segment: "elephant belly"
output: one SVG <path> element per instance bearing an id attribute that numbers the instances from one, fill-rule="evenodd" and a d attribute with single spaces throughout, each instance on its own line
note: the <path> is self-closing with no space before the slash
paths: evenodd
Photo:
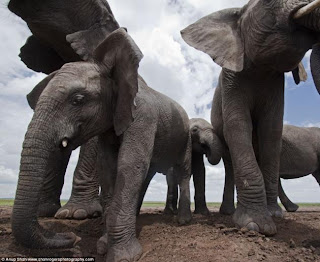
<path id="1" fill-rule="evenodd" d="M 294 151 L 290 152 L 281 152 L 280 169 L 280 177 L 283 178 L 288 179 L 302 177 L 310 174 L 317 170 L 319 166 L 318 158 L 316 153 L 311 149 L 303 150 L 299 150 Z"/>

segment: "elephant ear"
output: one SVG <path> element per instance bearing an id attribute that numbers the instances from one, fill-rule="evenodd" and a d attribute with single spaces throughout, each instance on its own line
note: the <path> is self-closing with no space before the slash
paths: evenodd
<path id="1" fill-rule="evenodd" d="M 219 65 L 230 70 L 238 72 L 242 71 L 244 66 L 244 47 L 241 38 L 238 23 L 240 16 L 240 8 L 233 8 L 231 9 L 226 9 L 212 14 L 202 18 L 193 24 L 181 31 L 182 38 L 191 46 L 206 53 Z"/>
<path id="2" fill-rule="evenodd" d="M 127 33 L 125 29 L 120 28 L 109 35 L 97 48 L 94 53 L 94 58 L 100 65 L 105 73 L 114 80 L 116 87 L 116 94 L 117 98 L 114 113 L 114 125 L 115 131 L 118 136 L 124 133 L 124 132 L 133 121 L 133 111 L 135 107 L 134 99 L 138 91 L 138 71 L 139 63 L 143 57 L 142 53 L 131 37 Z"/>
<path id="3" fill-rule="evenodd" d="M 35 111 L 36 105 L 43 91 L 54 76 L 57 74 L 58 70 L 49 75 L 36 85 L 32 91 L 27 95 L 27 100 L 30 107 Z"/>
<path id="4" fill-rule="evenodd" d="M 34 36 L 32 34 L 27 40 L 25 45 L 21 47 L 19 56 L 26 66 L 34 71 L 38 72 L 42 72 L 46 74 L 49 74 L 54 71 L 60 69 L 65 62 L 61 58 L 55 51 L 55 50 L 49 47 L 44 44 Z"/>
<path id="5" fill-rule="evenodd" d="M 294 80 L 297 85 L 302 81 L 304 82 L 307 81 L 307 73 L 302 63 L 303 62 L 300 62 L 297 68 L 292 71 L 293 76 Z"/>
<path id="6" fill-rule="evenodd" d="M 320 44 L 317 44 L 313 46 L 311 55 L 310 59 L 311 71 L 315 85 L 319 94 L 320 94 Z"/>

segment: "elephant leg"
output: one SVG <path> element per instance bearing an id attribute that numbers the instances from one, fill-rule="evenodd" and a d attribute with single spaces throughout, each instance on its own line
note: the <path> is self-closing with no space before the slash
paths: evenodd
<path id="1" fill-rule="evenodd" d="M 234 189 L 235 191 L 234 184 L 234 179 L 233 168 L 231 159 L 230 155 L 223 157 L 223 160 L 225 168 L 225 181 L 223 197 L 223 201 L 221 206 L 219 212 L 224 215 L 230 215 L 234 214 L 235 210 L 234 199 Z"/>
<path id="2" fill-rule="evenodd" d="M 124 134 L 121 143 L 118 156 L 118 164 L 115 187 L 113 196 L 106 218 L 107 242 L 107 250 L 106 261 L 135 261 L 139 259 L 142 253 L 142 248 L 136 236 L 136 211 L 137 211 L 140 193 L 144 182 L 147 176 L 153 151 L 154 137 L 150 135 L 156 129 L 152 124 L 143 130 L 149 135 L 141 134 L 138 137 L 135 131 L 135 121 Z M 136 138 L 142 137 L 143 141 Z"/>
<path id="3" fill-rule="evenodd" d="M 192 218 L 191 210 L 190 205 L 190 189 L 191 167 L 192 148 L 191 141 L 191 136 L 190 136 L 187 143 L 186 147 L 181 163 L 177 163 L 174 167 L 173 172 L 177 177 L 180 193 L 179 203 L 178 210 L 178 224 L 183 225 L 190 222 Z"/>
<path id="4" fill-rule="evenodd" d="M 111 131 L 99 136 L 98 149 L 98 161 L 97 168 L 99 180 L 101 186 L 100 201 L 103 208 L 103 220 L 105 224 L 107 218 L 114 193 L 117 174 L 119 143 L 118 139 L 113 131 Z M 103 255 L 107 252 L 108 244 L 108 235 L 106 229 L 106 225 L 104 224 L 103 231 L 103 235 L 97 242 L 97 254 Z"/>
<path id="5" fill-rule="evenodd" d="M 224 108 L 224 124 L 223 128 L 224 136 L 230 152 L 234 171 L 235 182 L 237 190 L 237 207 L 232 219 L 238 228 L 246 228 L 260 232 L 267 235 L 274 235 L 276 232 L 276 227 L 267 208 L 265 188 L 264 183 L 263 176 L 258 165 L 254 151 L 252 141 L 252 133 L 253 129 L 250 111 L 246 106 L 246 102 L 241 89 L 239 88 L 230 89 L 226 88 L 224 96 L 229 103 L 225 103 Z"/>
<path id="6" fill-rule="evenodd" d="M 38 212 L 38 217 L 54 217 L 58 209 L 61 208 L 60 197 L 62 190 L 64 182 L 64 178 L 67 166 L 71 155 L 71 151 L 67 151 L 62 154 L 60 150 L 52 153 L 54 156 L 50 157 L 51 161 L 48 166 L 48 171 L 44 183 L 41 195 L 39 207 Z"/>
<path id="7" fill-rule="evenodd" d="M 137 211 L 137 215 L 139 215 L 143 202 L 145 195 L 150 183 L 154 176 L 156 172 L 151 169 L 149 169 L 147 176 L 143 184 L 142 188 L 140 192 L 138 206 Z"/>
<path id="8" fill-rule="evenodd" d="M 165 214 L 173 215 L 177 215 L 178 211 L 177 207 L 178 199 L 178 183 L 176 175 L 174 173 L 173 168 L 170 168 L 167 173 L 166 176 L 167 186 L 168 184 L 167 194 L 166 205 L 164 211 Z"/>
<path id="9" fill-rule="evenodd" d="M 69 200 L 66 205 L 60 208 L 57 212 L 55 216 L 56 218 L 63 219 L 69 218 L 70 219 L 79 219 L 79 220 L 88 218 L 97 217 L 102 214 L 102 208 L 99 201 L 99 188 L 97 170 L 96 166 L 97 162 L 97 148 L 98 138 L 96 137 L 90 140 L 84 145 L 81 147 L 80 154 L 77 166 L 74 175 L 73 182 L 73 186 L 71 196 Z"/>
<path id="10" fill-rule="evenodd" d="M 283 105 L 279 104 L 280 105 L 274 104 L 271 108 L 267 108 L 263 111 L 268 111 L 262 116 L 260 116 L 257 129 L 258 141 L 258 160 L 260 169 L 263 175 L 266 191 L 268 209 L 272 216 L 279 217 L 283 217 L 283 212 L 277 201 L 278 197 L 278 187 L 279 177 L 280 159 L 281 143 L 283 124 Z M 274 98 L 269 100 L 274 101 Z"/>
<path id="11" fill-rule="evenodd" d="M 287 196 L 284 191 L 281 182 L 281 181 L 279 178 L 278 192 L 280 200 L 283 205 L 288 212 L 295 212 L 300 207 L 291 201 Z"/>
<path id="12" fill-rule="evenodd" d="M 195 209 L 194 213 L 196 214 L 209 215 L 210 213 L 208 209 L 206 204 L 205 191 L 205 168 L 203 160 L 203 154 L 201 154 L 193 152 L 192 155 L 192 171 L 195 190 L 195 198 L 194 196 L 195 204 Z"/>

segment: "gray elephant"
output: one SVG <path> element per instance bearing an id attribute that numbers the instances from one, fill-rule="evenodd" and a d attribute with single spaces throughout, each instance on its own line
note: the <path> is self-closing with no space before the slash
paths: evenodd
<path id="1" fill-rule="evenodd" d="M 282 141 L 282 145 L 280 157 L 280 166 L 279 177 L 283 179 L 293 179 L 303 177 L 312 174 L 320 185 L 320 149 L 318 141 L 320 141 L 320 128 L 314 127 L 306 128 L 289 125 L 285 125 L 283 130 Z M 224 193 L 224 199 L 220 211 L 222 214 L 232 215 L 235 209 L 234 204 L 234 191 L 233 174 L 226 172 L 226 176 L 230 176 L 226 181 Z M 283 190 L 280 180 L 279 182 L 279 197 L 281 202 L 287 211 L 292 212 L 296 211 L 298 209 L 298 205 L 292 203 Z"/>
<path id="2" fill-rule="evenodd" d="M 212 125 L 205 120 L 200 118 L 192 118 L 189 122 L 192 144 L 192 161 L 191 168 L 193 177 L 195 192 L 194 203 L 195 201 L 195 214 L 209 215 L 209 211 L 206 204 L 205 189 L 205 167 L 203 158 L 204 154 L 207 158 L 210 164 L 215 165 L 219 163 L 222 157 L 223 151 L 223 146 L 219 138 L 213 131 Z M 174 172 L 171 168 L 167 173 L 167 181 L 168 187 L 166 205 L 164 211 L 167 214 L 177 214 L 178 184 L 175 178 Z"/>
<path id="3" fill-rule="evenodd" d="M 108 234 L 102 238 L 107 240 L 107 261 L 134 261 L 140 257 L 142 250 L 136 236 L 136 211 L 140 192 L 143 182 L 148 175 L 157 172 L 164 172 L 173 166 L 178 177 L 180 193 L 178 220 L 181 225 L 191 220 L 189 183 L 191 170 L 191 140 L 187 114 L 176 102 L 150 88 L 138 74 L 138 65 L 143 55 L 124 29 L 118 29 L 109 35 L 94 52 L 94 60 L 90 62 L 77 62 L 64 65 L 61 69 L 44 79 L 37 87 L 37 91 L 42 90 L 24 140 L 21 161 L 19 178 L 12 216 L 12 232 L 17 241 L 26 246 L 36 248 L 63 248 L 73 246 L 79 239 L 72 233 L 59 233 L 49 232 L 39 225 L 36 215 L 47 166 L 53 151 L 57 150 L 61 152 L 73 150 L 91 138 L 97 136 L 99 140 L 97 144 L 98 173 L 104 172 L 101 185 L 104 191 L 114 195 L 107 207 L 106 227 Z"/>
<path id="4" fill-rule="evenodd" d="M 319 52 L 320 12 L 316 5 L 308 0 L 251 0 L 242 8 L 225 9 L 207 16 L 189 26 L 181 32 L 184 40 L 190 45 L 210 55 L 214 61 L 223 68 L 220 76 L 218 85 L 213 99 L 211 120 L 214 131 L 229 149 L 230 155 L 223 158 L 226 168 L 234 173 L 237 191 L 238 205 L 233 217 L 233 221 L 237 227 L 258 231 L 266 235 L 275 235 L 276 227 L 270 214 L 279 217 L 284 216 L 277 202 L 278 190 L 278 174 L 280 158 L 280 147 L 283 124 L 284 90 L 284 72 L 293 71 L 297 83 L 302 76 L 298 65 L 308 50 L 312 48 L 311 65 L 316 87 L 320 92 L 319 69 L 320 57 Z"/>
<path id="5" fill-rule="evenodd" d="M 58 69 L 65 63 L 84 60 L 88 61 L 92 59 L 95 48 L 113 31 L 120 28 L 106 0 L 83 1 L 73 0 L 69 1 L 27 0 L 10 0 L 8 8 L 26 22 L 33 35 L 29 37 L 26 43 L 21 49 L 20 58 L 32 70 L 49 74 Z M 81 147 L 79 162 L 75 171 L 71 198 L 65 206 L 61 208 L 60 197 L 64 181 L 64 175 L 71 152 L 65 151 L 63 155 L 58 151 L 53 153 L 52 162 L 48 166 L 38 211 L 39 216 L 62 218 L 72 218 L 81 219 L 99 216 L 102 212 L 99 197 L 98 175 L 96 169 L 96 144 L 99 139 L 95 138 Z M 32 97 L 28 97 L 29 104 L 34 110 L 41 88 L 38 93 L 36 87 Z"/>

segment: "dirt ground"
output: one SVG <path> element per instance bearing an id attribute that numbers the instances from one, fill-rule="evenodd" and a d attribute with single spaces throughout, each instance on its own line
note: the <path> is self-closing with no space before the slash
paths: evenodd
<path id="1" fill-rule="evenodd" d="M 194 215 L 191 224 L 186 226 L 178 226 L 174 217 L 167 216 L 162 213 L 162 209 L 148 208 L 143 209 L 142 213 L 137 220 L 137 233 L 144 252 L 140 260 L 146 262 L 166 261 L 185 262 L 193 261 L 197 262 L 216 261 L 222 262 L 249 261 L 278 261 L 285 262 L 320 261 L 320 208 L 303 208 L 295 213 L 285 213 L 285 219 L 275 219 L 278 230 L 278 234 L 274 237 L 265 237 L 254 232 L 241 231 L 234 228 L 230 217 L 220 215 L 217 209 L 212 209 L 211 217 L 204 217 L 200 215 Z M 10 221 L 11 207 L 0 207 L 0 257 L 95 257 L 97 262 L 103 261 L 103 257 L 96 255 L 96 241 L 102 233 L 102 226 L 101 219 L 78 221 L 47 219 L 41 219 L 41 224 L 48 229 L 59 232 L 72 231 L 83 238 L 78 247 L 67 250 L 29 250 L 17 245 L 11 236 Z"/>

